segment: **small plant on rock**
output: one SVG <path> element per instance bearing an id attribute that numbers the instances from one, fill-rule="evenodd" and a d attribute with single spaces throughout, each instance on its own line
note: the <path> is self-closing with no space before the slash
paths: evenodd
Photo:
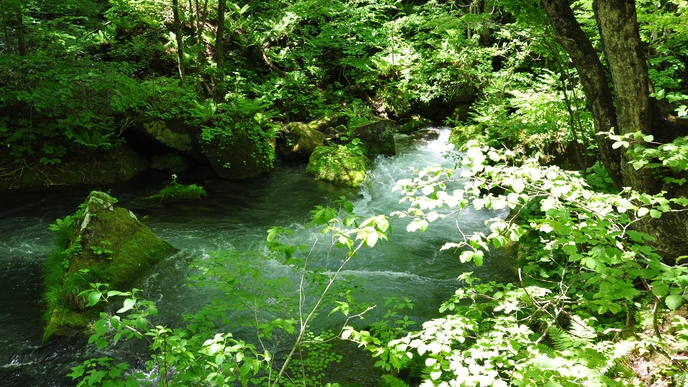
<path id="1" fill-rule="evenodd" d="M 207 194 L 204 188 L 195 184 L 185 185 L 177 183 L 177 177 L 174 173 L 172 176 L 172 180 L 169 185 L 160 190 L 158 194 L 147 197 L 147 199 L 163 201 L 195 200 L 202 200 Z"/>

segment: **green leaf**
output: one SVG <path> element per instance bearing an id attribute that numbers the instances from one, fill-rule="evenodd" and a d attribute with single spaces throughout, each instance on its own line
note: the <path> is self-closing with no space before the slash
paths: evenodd
<path id="1" fill-rule="evenodd" d="M 129 310 L 133 309 L 134 306 L 136 302 L 135 299 L 131 298 L 128 298 L 124 300 L 123 307 L 118 310 L 117 313 L 123 313 Z"/>
<path id="2" fill-rule="evenodd" d="M 479 267 L 483 265 L 484 258 L 484 254 L 483 251 L 478 251 L 473 254 L 473 260 L 477 267 L 478 266 Z"/>
<path id="3" fill-rule="evenodd" d="M 562 249 L 567 255 L 571 255 L 577 252 L 577 248 L 575 244 L 567 244 L 563 246 L 562 245 Z"/>
<path id="4" fill-rule="evenodd" d="M 662 212 L 661 212 L 657 210 L 653 209 L 651 210 L 650 211 L 650 216 L 655 219 L 659 219 L 662 215 Z"/>
<path id="5" fill-rule="evenodd" d="M 87 307 L 93 306 L 97 304 L 100 300 L 102 296 L 103 295 L 99 292 L 97 291 L 93 291 L 88 294 L 87 300 L 88 299 Z"/>
<path id="6" fill-rule="evenodd" d="M 474 254 L 475 253 L 471 250 L 466 250 L 461 253 L 459 258 L 462 263 L 464 263 L 468 262 L 473 258 Z"/>
<path id="7" fill-rule="evenodd" d="M 515 179 L 511 181 L 512 190 L 513 189 L 515 193 L 522 193 L 525 188 L 525 184 L 522 180 L 518 179 Z"/>
<path id="8" fill-rule="evenodd" d="M 681 306 L 683 301 L 683 297 L 679 294 L 672 294 L 667 296 L 665 300 L 666 304 L 671 310 L 675 310 Z"/>
<path id="9" fill-rule="evenodd" d="M 652 292 L 655 296 L 662 297 L 664 296 L 668 293 L 669 289 L 669 285 L 666 283 L 662 281 L 655 281 L 653 282 L 652 283 Z"/>

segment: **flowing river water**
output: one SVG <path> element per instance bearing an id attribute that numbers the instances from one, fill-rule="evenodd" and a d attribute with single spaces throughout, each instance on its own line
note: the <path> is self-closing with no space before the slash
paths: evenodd
<path id="1" fill-rule="evenodd" d="M 202 202 L 164 205 L 142 205 L 140 198 L 157 193 L 161 182 L 152 180 L 107 187 L 122 207 L 133 209 L 155 234 L 178 248 L 180 252 L 168 258 L 137 280 L 136 287 L 145 289 L 146 296 L 155 300 L 164 321 L 172 326 L 180 326 L 182 314 L 194 312 L 210 301 L 209 296 L 184 286 L 191 272 L 189 263 L 212 252 L 232 248 L 243 251 L 261 248 L 270 227 L 277 225 L 303 230 L 294 234 L 306 244 L 314 236 L 302 227 L 310 218 L 310 211 L 317 205 L 327 205 L 343 194 L 355 204 L 357 213 L 365 217 L 401 210 L 406 204 L 399 204 L 401 193 L 391 191 L 397 180 L 413 177 L 413 170 L 436 164 L 452 167 L 455 162 L 443 156 L 452 148 L 447 143 L 449 129 L 439 129 L 440 139 L 416 143 L 403 136 L 397 137 L 397 156 L 376 158 L 366 184 L 359 190 L 336 188 L 329 184 L 315 181 L 305 173 L 305 165 L 282 165 L 267 177 L 249 182 L 211 181 L 204 183 L 210 195 Z M 47 227 L 57 219 L 72 213 L 88 194 L 87 187 L 38 193 L 2 194 L 0 200 L 0 386 L 71 386 L 75 384 L 66 375 L 70 369 L 85 359 L 103 355 L 91 346 L 87 346 L 83 337 L 59 339 L 46 344 L 42 343 L 42 263 L 52 247 L 53 238 Z M 488 254 L 483 267 L 477 269 L 471 264 L 461 264 L 455 252 L 439 250 L 444 243 L 457 238 L 455 221 L 433 223 L 426 232 L 407 233 L 407 219 L 393 218 L 390 240 L 371 249 L 364 249 L 346 267 L 344 273 L 361 281 L 364 290 L 356 301 L 383 304 L 387 297 L 409 297 L 416 305 L 408 314 L 418 322 L 437 316 L 439 307 L 461 284 L 455 279 L 464 271 L 475 271 L 479 276 L 493 281 L 510 277 L 510 258 L 497 254 Z M 464 210 L 458 218 L 463 233 L 485 229 L 484 220 L 500 214 Z"/>

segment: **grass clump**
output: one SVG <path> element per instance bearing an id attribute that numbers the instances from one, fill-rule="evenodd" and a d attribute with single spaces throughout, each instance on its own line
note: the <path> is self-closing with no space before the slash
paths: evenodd
<path id="1" fill-rule="evenodd" d="M 204 188 L 195 184 L 185 185 L 177 183 L 177 176 L 173 174 L 172 177 L 172 181 L 165 187 L 156 194 L 148 197 L 145 199 L 153 200 L 157 200 L 161 202 L 166 201 L 199 200 L 202 200 L 207 194 Z"/>

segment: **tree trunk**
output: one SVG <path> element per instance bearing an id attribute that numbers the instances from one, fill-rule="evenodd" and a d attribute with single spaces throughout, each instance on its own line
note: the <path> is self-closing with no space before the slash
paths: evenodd
<path id="1" fill-rule="evenodd" d="M 17 6 L 16 13 L 16 21 L 17 25 L 16 30 L 17 30 L 18 46 L 20 56 L 26 56 L 26 48 L 24 35 L 23 28 L 23 18 L 22 13 L 21 6 Z"/>
<path id="2" fill-rule="evenodd" d="M 594 0 L 593 7 L 611 77 L 615 92 L 616 113 L 618 134 L 625 134 L 639 132 L 646 134 L 652 134 L 652 111 L 649 94 L 650 85 L 647 65 L 639 34 L 635 4 L 635 0 Z M 627 157 L 623 155 L 621 162 L 623 185 L 631 187 L 639 192 L 656 193 L 660 191 L 660 185 L 653 177 L 649 169 L 636 170 L 630 165 Z"/>
<path id="3" fill-rule="evenodd" d="M 589 107 L 593 115 L 602 161 L 617 185 L 621 187 L 630 187 L 638 192 L 655 193 L 667 189 L 659 179 L 654 179 L 649 169 L 635 170 L 621 152 L 611 149 L 611 143 L 606 138 L 606 133 L 613 128 L 617 134 L 640 132 L 651 135 L 668 143 L 680 135 L 684 120 L 676 120 L 669 115 L 662 113 L 656 101 L 649 97 L 650 91 L 648 68 L 640 39 L 634 0 L 593 0 L 593 7 L 614 91 L 613 97 L 605 71 L 596 52 L 576 20 L 567 0 L 541 0 L 557 40 L 566 50 L 578 72 Z M 651 245 L 664 257 L 665 263 L 674 264 L 677 257 L 688 253 L 688 214 L 684 212 L 664 213 L 660 219 L 651 219 L 638 223 L 633 227 L 658 239 Z M 669 190 L 668 196 L 677 196 L 675 188 Z"/>
<path id="4" fill-rule="evenodd" d="M 179 13 L 179 7 L 178 0 L 172 0 L 173 19 L 174 27 L 174 32 L 176 37 L 177 51 L 178 66 L 178 70 L 180 77 L 180 84 L 183 84 L 185 76 L 184 63 L 183 42 L 181 30 L 181 23 Z"/>
<path id="5" fill-rule="evenodd" d="M 219 100 L 223 92 L 224 76 L 224 51 L 223 46 L 225 22 L 226 0 L 219 0 L 218 7 L 218 16 L 215 49 L 215 57 L 217 68 L 217 72 L 218 80 L 216 81 L 215 92 L 215 98 L 216 102 Z"/>
<path id="6" fill-rule="evenodd" d="M 620 163 L 621 152 L 612 148 L 612 142 L 608 140 L 606 134 L 617 127 L 617 121 L 612 94 L 605 71 L 594 48 L 578 23 L 570 6 L 568 0 L 542 0 L 542 4 L 546 12 L 556 40 L 560 43 L 569 55 L 578 73 L 586 98 L 588 106 L 593 115 L 597 141 L 600 153 L 600 157 L 614 183 L 619 187 L 623 186 L 623 180 Z"/>
<path id="7" fill-rule="evenodd" d="M 3 27 L 5 42 L 5 46 L 8 53 L 11 53 L 12 51 L 10 48 L 10 40 L 8 26 L 7 16 L 3 11 L 2 17 L 3 23 Z"/>

